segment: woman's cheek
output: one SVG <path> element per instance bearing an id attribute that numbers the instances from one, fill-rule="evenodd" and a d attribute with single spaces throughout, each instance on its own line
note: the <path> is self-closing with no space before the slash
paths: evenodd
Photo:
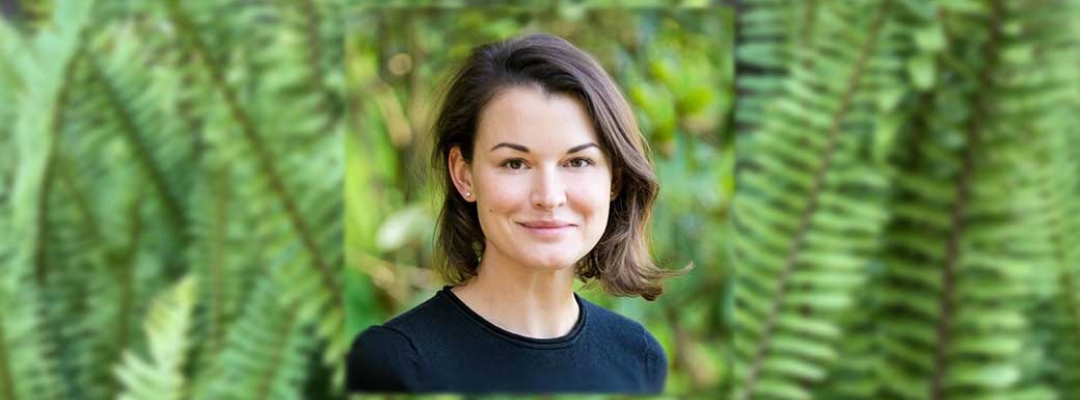
<path id="1" fill-rule="evenodd" d="M 582 200 L 586 201 L 591 205 L 607 203 L 610 198 L 610 193 L 611 187 L 609 175 L 600 171 L 591 173 L 583 174 L 575 179 L 572 186 Z"/>
<path id="2" fill-rule="evenodd" d="M 491 212 L 508 211 L 520 207 L 522 203 L 528 205 L 529 198 L 527 185 L 522 182 L 523 179 L 519 176 L 501 176 L 493 173 L 485 183 L 484 187 L 487 200 L 485 207 Z"/>

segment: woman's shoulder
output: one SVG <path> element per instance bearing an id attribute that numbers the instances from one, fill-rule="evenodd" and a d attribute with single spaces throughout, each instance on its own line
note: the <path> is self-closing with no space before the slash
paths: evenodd
<path id="1" fill-rule="evenodd" d="M 594 339 L 606 342 L 623 350 L 623 354 L 632 354 L 637 356 L 637 362 L 643 362 L 649 376 L 649 387 L 648 392 L 655 393 L 662 392 L 667 373 L 668 361 L 665 351 L 659 342 L 641 323 L 600 306 L 582 299 L 583 304 L 587 311 L 587 316 Z"/>
<path id="2" fill-rule="evenodd" d="M 354 340 L 346 361 L 347 379 L 347 387 L 349 391 L 371 392 L 391 392 L 406 391 L 415 386 L 422 375 L 421 366 L 421 358 L 409 338 L 403 333 L 393 328 L 382 326 L 372 326 L 360 333 Z"/>
<path id="3" fill-rule="evenodd" d="M 642 324 L 636 321 L 604 307 L 591 302 L 579 296 L 582 305 L 586 312 L 586 316 L 590 324 L 619 332 L 623 332 L 636 335 L 645 330 Z"/>
<path id="4" fill-rule="evenodd" d="M 445 314 L 439 295 L 437 294 L 430 299 L 395 317 L 383 324 L 371 326 L 361 332 L 354 338 L 347 360 L 348 389 L 352 391 L 373 392 L 394 392 L 411 390 L 418 386 L 423 374 L 422 357 L 424 342 L 432 325 L 432 321 Z"/>
<path id="5" fill-rule="evenodd" d="M 653 351 L 659 348 L 659 344 L 656 338 L 639 322 L 581 298 L 581 302 L 587 311 L 587 317 L 590 329 L 602 332 L 606 340 L 619 339 L 642 346 L 645 351 Z"/>
<path id="6" fill-rule="evenodd" d="M 447 317 L 447 302 L 441 290 L 425 301 L 411 308 L 380 325 L 374 325 L 361 332 L 353 342 L 364 339 L 377 340 L 401 340 L 414 341 L 426 331 L 432 329 L 433 322 Z"/>
<path id="7" fill-rule="evenodd" d="M 394 317 L 381 326 L 397 330 L 403 333 L 408 334 L 418 329 L 431 326 L 431 321 L 445 315 L 447 303 L 443 295 L 440 291 L 427 300 L 404 312 Z"/>

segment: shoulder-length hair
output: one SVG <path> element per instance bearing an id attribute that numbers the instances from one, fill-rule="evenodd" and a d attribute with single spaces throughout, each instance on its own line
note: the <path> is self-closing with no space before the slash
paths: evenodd
<path id="1" fill-rule="evenodd" d="M 584 281 L 595 278 L 609 294 L 624 296 L 639 296 L 652 301 L 662 293 L 662 279 L 679 272 L 659 268 L 649 256 L 648 233 L 652 206 L 658 194 L 659 186 L 650 161 L 649 151 L 627 102 L 613 81 L 596 60 L 567 41 L 553 35 L 535 34 L 477 46 L 452 77 L 434 125 L 435 144 L 432 157 L 435 170 L 441 172 L 445 198 L 438 219 L 435 248 L 440 272 L 450 284 L 459 284 L 475 276 L 485 244 L 475 204 L 466 201 L 455 191 L 448 165 L 449 152 L 456 146 L 460 148 L 465 162 L 471 163 L 481 113 L 496 94 L 509 87 L 538 87 L 547 93 L 569 95 L 581 101 L 594 125 L 602 149 L 612 162 L 613 188 L 618 191 L 610 206 L 609 218 L 604 232 L 597 245 L 575 265 L 575 275 Z"/>

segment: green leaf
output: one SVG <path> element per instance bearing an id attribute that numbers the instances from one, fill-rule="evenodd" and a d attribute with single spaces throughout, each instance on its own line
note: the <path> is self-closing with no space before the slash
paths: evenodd
<path id="1" fill-rule="evenodd" d="M 196 295 L 195 279 L 186 277 L 175 285 L 156 297 L 151 305 L 146 319 L 145 330 L 149 345 L 149 351 L 145 358 L 134 355 L 130 350 L 124 354 L 123 364 L 116 369 L 117 376 L 124 386 L 124 392 L 120 395 L 120 400 L 157 399 L 183 399 L 186 393 L 186 381 L 182 369 L 190 343 L 189 338 L 192 316 Z"/>
<path id="2" fill-rule="evenodd" d="M 946 49 L 947 43 L 943 27 L 940 23 L 935 23 L 914 31 L 913 36 L 918 49 L 924 54 L 936 54 Z"/>
<path id="3" fill-rule="evenodd" d="M 926 91 L 932 88 L 935 82 L 936 69 L 935 62 L 933 55 L 927 53 L 923 53 L 909 60 L 908 65 L 908 71 L 914 86 L 920 91 Z"/>

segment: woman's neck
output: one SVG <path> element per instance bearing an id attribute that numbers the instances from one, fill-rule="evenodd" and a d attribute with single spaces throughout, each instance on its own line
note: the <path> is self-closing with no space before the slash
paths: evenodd
<path id="1" fill-rule="evenodd" d="M 556 270 L 539 270 L 500 262 L 485 257 L 478 268 L 477 276 L 452 289 L 453 293 L 472 310 L 490 322 L 503 329 L 522 336 L 540 339 L 560 337 L 569 333 L 577 321 L 580 311 L 573 292 L 573 267 Z"/>

